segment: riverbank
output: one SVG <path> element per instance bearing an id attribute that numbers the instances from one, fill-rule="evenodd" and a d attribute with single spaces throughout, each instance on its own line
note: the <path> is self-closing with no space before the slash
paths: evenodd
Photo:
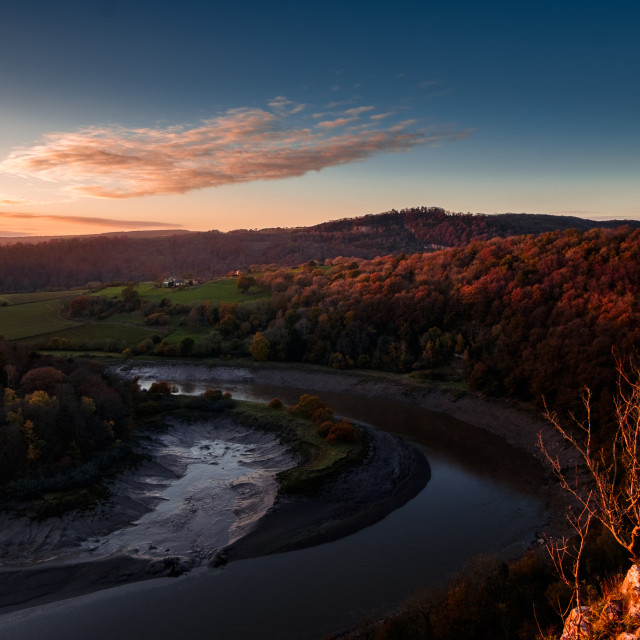
<path id="1" fill-rule="evenodd" d="M 235 393 L 238 386 L 249 384 L 275 390 L 290 389 L 291 401 L 300 393 L 329 394 L 379 399 L 395 402 L 400 406 L 415 406 L 459 420 L 455 430 L 465 435 L 441 433 L 442 440 L 456 440 L 455 448 L 464 448 L 469 435 L 469 426 L 497 436 L 510 446 L 524 452 L 539 464 L 540 468 L 534 482 L 543 484 L 547 501 L 547 520 L 541 523 L 540 536 L 543 532 L 549 536 L 572 535 L 572 530 L 566 519 L 569 497 L 551 473 L 547 462 L 538 445 L 538 433 L 542 438 L 550 454 L 558 458 L 563 469 L 571 469 L 578 463 L 576 452 L 572 450 L 537 408 L 507 399 L 491 399 L 468 390 L 462 384 L 422 380 L 413 376 L 369 370 L 337 370 L 315 365 L 296 363 L 258 363 L 251 360 L 239 360 L 222 363 L 218 360 L 197 363 L 187 360 L 190 370 L 188 383 L 183 386 L 184 374 L 170 361 L 158 358 L 151 360 L 137 359 L 124 363 L 123 370 L 133 366 L 143 385 L 145 380 L 164 376 L 176 383 L 182 392 L 190 392 L 212 381 Z M 404 431 L 402 436 L 421 441 L 423 425 L 417 424 L 413 433 Z M 478 457 L 470 447 L 466 455 Z"/>
<path id="2" fill-rule="evenodd" d="M 273 507 L 248 534 L 223 549 L 213 558 L 211 565 L 216 567 L 231 561 L 294 550 L 334 541 L 375 523 L 410 500 L 422 490 L 429 480 L 430 470 L 427 460 L 416 447 L 396 436 L 380 431 L 368 430 L 369 451 L 362 463 L 347 470 L 311 496 L 278 495 Z"/>
<path id="3" fill-rule="evenodd" d="M 144 430 L 137 436 L 142 462 L 136 468 L 125 471 L 108 484 L 109 498 L 86 511 L 71 512 L 41 520 L 19 512 L 0 514 L 0 607 L 15 606 L 29 602 L 49 601 L 128 582 L 159 576 L 176 576 L 204 563 L 220 548 L 246 533 L 271 506 L 277 491 L 276 474 L 295 465 L 295 458 L 279 441 L 276 435 L 238 425 L 228 415 L 189 421 L 168 419 L 164 430 Z"/>
<path id="4" fill-rule="evenodd" d="M 575 451 L 569 447 L 556 430 L 535 407 L 521 404 L 505 399 L 495 400 L 455 386 L 416 379 L 410 376 L 371 371 L 334 371 L 312 365 L 297 365 L 293 368 L 270 363 L 266 365 L 251 364 L 248 369 L 255 383 L 286 387 L 314 388 L 319 392 L 358 395 L 371 398 L 381 398 L 420 407 L 427 410 L 444 414 L 499 437 L 509 445 L 523 451 L 540 463 L 545 477 L 548 519 L 545 523 L 541 523 L 541 532 L 549 536 L 572 535 L 573 531 L 566 520 L 566 511 L 569 504 L 569 497 L 551 473 L 546 460 L 539 447 L 538 433 L 552 456 L 557 456 L 563 469 L 569 469 L 576 465 L 578 458 Z"/>
<path id="5" fill-rule="evenodd" d="M 205 559 L 215 566 L 231 561 L 315 545 L 342 537 L 376 522 L 418 493 L 429 477 L 429 468 L 423 456 L 413 447 L 392 435 L 374 430 L 370 455 L 366 463 L 346 474 L 315 496 L 280 496 L 248 533 Z M 441 412 L 496 435 L 532 456 L 541 457 L 536 445 L 538 432 L 568 460 L 567 454 L 550 425 L 534 414 L 503 402 L 492 402 L 473 394 L 418 381 L 406 376 L 396 376 L 374 372 L 334 371 L 312 366 L 259 365 L 248 363 L 220 366 L 216 361 L 214 369 L 205 364 L 194 365 L 203 379 L 209 382 L 211 377 L 230 383 L 237 380 L 295 391 L 300 389 L 381 399 Z M 169 555 L 152 559 L 115 555 L 95 562 L 54 562 L 45 567 L 14 568 L 0 571 L 0 606 L 16 609 L 121 584 L 160 576 L 176 575 L 190 569 L 195 564 L 184 557 Z M 566 498 L 555 483 L 549 483 L 548 521 L 540 524 L 547 533 L 563 532 Z M 449 436 L 460 440 L 456 447 L 465 447 L 467 425 L 459 424 Z M 172 365 L 166 361 L 156 361 L 151 365 L 164 380 L 163 369 Z M 388 458 L 390 450 L 398 454 Z"/>
<path id="6" fill-rule="evenodd" d="M 298 401 L 300 392 L 315 394 L 335 409 L 334 413 L 416 441 L 428 457 L 432 475 L 424 491 L 377 523 L 327 544 L 319 544 L 287 553 L 274 553 L 245 561 L 236 557 L 223 567 L 208 570 L 204 567 L 178 579 L 145 580 L 43 606 L 33 606 L 2 615 L 0 624 L 8 640 L 28 638 L 83 640 L 87 637 L 103 640 L 149 636 L 162 640 L 184 635 L 195 638 L 210 635 L 212 623 L 220 640 L 276 637 L 285 640 L 316 640 L 355 626 L 364 619 L 387 614 L 417 591 L 446 579 L 480 554 L 518 554 L 526 550 L 545 518 L 543 480 L 529 455 L 508 445 L 505 440 L 445 415 L 422 409 L 411 399 L 400 400 L 390 388 L 378 397 L 341 391 L 362 378 L 362 386 L 369 390 L 376 372 L 338 374 L 336 393 L 300 387 L 315 373 L 332 375 L 332 371 L 306 367 L 291 369 L 289 386 L 268 386 L 274 377 L 286 374 L 277 366 L 263 370 L 261 384 L 255 384 L 255 368 L 232 362 L 232 367 L 219 367 L 219 360 L 208 363 L 150 361 L 141 381 L 150 384 L 152 380 L 199 380 L 189 392 L 198 397 L 206 387 L 231 391 L 235 398 L 253 400 L 264 406 L 275 396 L 291 406 Z M 398 384 L 403 378 L 383 375 L 378 382 Z"/>

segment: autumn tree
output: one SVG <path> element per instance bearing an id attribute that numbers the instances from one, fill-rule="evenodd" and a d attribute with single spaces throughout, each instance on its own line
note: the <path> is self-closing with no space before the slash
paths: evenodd
<path id="1" fill-rule="evenodd" d="M 242 294 L 246 294 L 250 287 L 255 285 L 256 282 L 254 277 L 250 275 L 240 274 L 237 279 L 237 288 Z"/>
<path id="2" fill-rule="evenodd" d="M 262 332 L 258 332 L 253 336 L 249 350 L 252 356 L 257 362 L 263 362 L 268 359 L 270 350 L 270 345 L 269 341 Z"/>
<path id="3" fill-rule="evenodd" d="M 157 381 L 152 383 L 149 389 L 149 394 L 159 396 L 168 396 L 172 394 L 173 389 L 171 384 L 165 381 Z"/>
<path id="4" fill-rule="evenodd" d="M 65 381 L 67 377 L 63 372 L 52 366 L 43 366 L 29 370 L 22 378 L 20 383 L 24 390 L 28 393 L 38 390 L 44 391 L 51 395 L 55 394 L 59 385 Z"/>
<path id="5" fill-rule="evenodd" d="M 140 306 L 140 300 L 139 293 L 134 287 L 130 285 L 122 289 L 121 293 L 121 297 L 128 310 L 134 310 Z"/>
<path id="6" fill-rule="evenodd" d="M 76 317 L 80 317 L 89 309 L 91 300 L 89 296 L 85 294 L 74 297 L 74 298 L 69 301 L 69 312 L 71 316 Z"/>

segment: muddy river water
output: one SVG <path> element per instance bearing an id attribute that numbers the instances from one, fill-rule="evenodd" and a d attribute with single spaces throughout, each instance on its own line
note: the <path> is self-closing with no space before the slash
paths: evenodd
<path id="1" fill-rule="evenodd" d="M 418 496 L 376 524 L 337 541 L 307 549 L 231 563 L 220 569 L 199 568 L 178 579 L 167 578 L 131 584 L 0 616 L 3 638 L 73 639 L 183 638 L 316 640 L 354 625 L 367 617 L 392 610 L 401 601 L 423 587 L 445 579 L 479 553 L 516 553 L 532 542 L 545 517 L 541 470 L 531 458 L 494 436 L 441 413 L 430 412 L 409 402 L 322 390 L 317 393 L 336 413 L 403 436 L 421 447 L 431 466 L 431 479 Z M 250 370 L 173 364 L 168 366 L 154 364 L 123 372 L 138 376 L 143 387 L 158 379 L 175 383 L 183 393 L 200 393 L 208 387 L 230 390 L 235 398 L 267 401 L 276 396 L 288 404 L 296 402 L 301 393 L 317 392 L 307 384 L 297 387 L 295 373 L 287 386 L 257 383 Z M 191 479 L 197 487 L 200 462 L 212 456 L 226 454 L 232 483 L 237 481 L 239 467 L 255 449 L 239 440 L 223 452 L 219 440 L 208 441 L 200 432 Z M 249 511 L 264 508 L 254 490 L 261 470 L 252 464 L 246 469 Z M 255 454 L 253 460 L 276 461 L 272 467 L 284 462 L 268 442 L 265 450 Z M 239 522 L 220 515 L 218 521 L 223 537 Z M 121 542 L 116 535 L 93 542 L 106 549 Z M 148 516 L 150 528 L 159 516 L 156 511 Z M 203 510 L 194 520 L 216 516 Z M 234 491 L 235 498 L 242 493 L 242 478 Z"/>

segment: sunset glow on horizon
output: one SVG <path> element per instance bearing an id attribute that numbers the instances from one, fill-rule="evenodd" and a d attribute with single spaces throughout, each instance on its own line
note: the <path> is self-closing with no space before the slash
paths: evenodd
<path id="1" fill-rule="evenodd" d="M 499 2 L 489 8 L 465 1 L 449 8 L 430 3 L 402 2 L 393 8 L 369 3 L 327 4 L 321 13 L 289 2 L 236 8 L 160 1 L 153 12 L 129 5 L 67 2 L 54 6 L 34 0 L 7 8 L 0 29 L 2 95 L 0 99 L 0 236 L 84 234 L 145 229 L 221 230 L 295 226 L 413 206 L 439 206 L 452 211 L 549 213 L 593 218 L 640 219 L 640 124 L 639 54 L 634 29 L 640 10 L 633 2 L 536 3 L 535 7 Z"/>

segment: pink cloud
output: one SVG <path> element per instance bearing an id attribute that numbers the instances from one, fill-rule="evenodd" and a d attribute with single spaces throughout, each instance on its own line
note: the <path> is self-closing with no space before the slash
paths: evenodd
<path id="1" fill-rule="evenodd" d="M 355 116 L 350 118 L 338 118 L 334 120 L 326 121 L 319 122 L 317 126 L 324 128 L 335 128 L 343 126 L 356 120 Z"/>
<path id="2" fill-rule="evenodd" d="M 363 107 L 358 107 L 349 109 L 345 111 L 345 114 L 352 116 L 357 116 L 361 114 L 362 113 L 374 110 L 374 106 L 361 106 Z"/>
<path id="3" fill-rule="evenodd" d="M 272 180 L 304 175 L 308 172 L 365 159 L 380 153 L 406 151 L 418 145 L 463 137 L 470 133 L 445 130 L 427 133 L 411 129 L 413 120 L 382 128 L 377 122 L 368 129 L 336 131 L 373 107 L 357 107 L 346 112 L 349 116 L 317 123 L 310 127 L 286 126 L 286 121 L 298 107 L 281 96 L 272 101 L 273 112 L 256 108 L 236 109 L 206 120 L 193 127 L 141 128 L 135 129 L 113 126 L 91 127 L 72 132 L 47 133 L 39 144 L 15 148 L 0 165 L 0 170 L 13 175 L 37 178 L 66 185 L 65 189 L 77 195 L 105 198 L 124 198 L 162 194 L 181 194 L 197 189 L 261 180 Z"/>
<path id="4" fill-rule="evenodd" d="M 17 197 L 5 196 L 0 196 L 0 205 L 21 205 L 26 204 L 26 200 L 22 198 Z"/>
<path id="5" fill-rule="evenodd" d="M 381 120 L 391 116 L 394 115 L 393 112 L 388 112 L 386 113 L 376 114 L 369 116 L 371 120 Z"/>

